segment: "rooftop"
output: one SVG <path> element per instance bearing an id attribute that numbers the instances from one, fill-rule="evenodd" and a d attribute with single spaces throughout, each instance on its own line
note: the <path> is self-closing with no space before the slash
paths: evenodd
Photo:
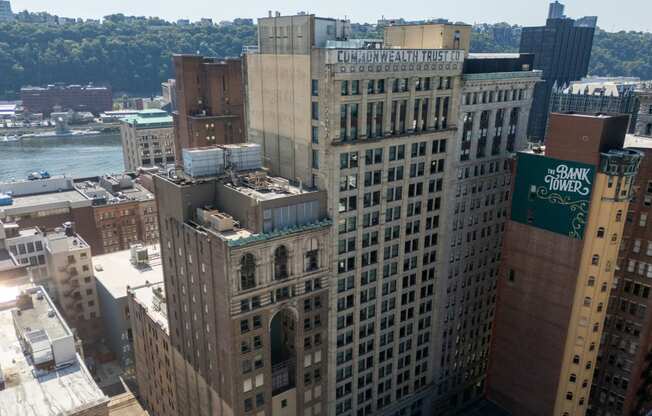
<path id="1" fill-rule="evenodd" d="M 93 257 L 94 273 L 96 279 L 115 299 L 127 296 L 127 287 L 139 287 L 148 283 L 159 282 L 163 280 L 163 274 L 158 245 L 148 246 L 148 264 L 143 264 L 139 266 L 133 264 L 131 260 L 132 256 L 130 250 L 120 251 Z"/>
<path id="2" fill-rule="evenodd" d="M 58 231 L 45 234 L 48 241 L 48 249 L 53 253 L 66 252 L 66 253 L 89 248 L 88 244 L 77 234 L 67 235 L 65 231 L 56 230 Z"/>
<path id="3" fill-rule="evenodd" d="M 16 326 L 22 330 L 28 331 L 43 330 L 49 339 L 53 340 L 72 335 L 71 331 L 63 319 L 56 313 L 51 313 L 57 309 L 39 288 L 34 288 L 30 294 L 33 307 L 13 310 L 14 317 Z"/>
<path id="4" fill-rule="evenodd" d="M 155 282 L 138 287 L 131 288 L 130 292 L 133 296 L 136 302 L 143 306 L 147 311 L 148 316 L 154 321 L 158 323 L 165 332 L 169 333 L 166 304 L 165 303 L 165 290 L 163 282 Z"/>
<path id="5" fill-rule="evenodd" d="M 13 197 L 13 201 L 12 205 L 4 206 L 0 206 L 0 214 L 4 212 L 7 215 L 18 215 L 45 209 L 76 207 L 86 206 L 90 206 L 90 201 L 74 189 L 69 191 L 55 192 L 25 196 L 21 196 Z"/>
<path id="6" fill-rule="evenodd" d="M 134 126 L 147 128 L 166 127 L 172 127 L 173 119 L 168 113 L 162 110 L 155 109 L 141 110 L 136 114 L 132 114 L 127 116 L 122 119 L 123 122 Z"/>
<path id="7" fill-rule="evenodd" d="M 236 183 L 225 181 L 223 182 L 226 187 L 233 189 L 240 193 L 258 201 L 265 201 L 283 198 L 289 196 L 303 194 L 310 192 L 296 185 L 292 184 L 286 179 L 280 177 L 270 176 L 263 171 L 250 172 L 239 175 Z"/>
<path id="8" fill-rule="evenodd" d="M 0 392 L 0 415 L 33 415 L 44 416 L 70 414 L 107 403 L 108 399 L 98 387 L 78 355 L 72 350 L 74 359 L 66 364 L 46 370 L 35 366 L 31 353 L 25 352 L 17 333 L 13 318 L 17 315 L 16 305 L 0 310 L 0 364 L 5 382 L 5 389 Z M 26 328 L 45 330 L 50 341 L 55 337 L 68 334 L 70 330 L 57 313 L 53 314 L 49 311 L 54 307 L 42 288 L 31 288 L 30 293 L 35 308 L 31 310 L 22 310 L 18 324 Z"/>

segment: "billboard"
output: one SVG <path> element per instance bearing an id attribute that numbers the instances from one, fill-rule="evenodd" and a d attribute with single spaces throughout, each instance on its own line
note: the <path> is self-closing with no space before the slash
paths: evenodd
<path id="1" fill-rule="evenodd" d="M 591 195 L 595 173 L 595 166 L 587 164 L 550 158 L 540 154 L 520 153 L 517 156 L 517 165 L 512 202 L 511 220 L 577 239 L 583 239 L 585 226 L 588 219 Z"/>

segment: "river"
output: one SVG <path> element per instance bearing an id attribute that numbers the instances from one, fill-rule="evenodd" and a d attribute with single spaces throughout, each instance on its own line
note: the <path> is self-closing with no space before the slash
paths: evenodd
<path id="1" fill-rule="evenodd" d="M 52 175 L 60 175 L 65 174 L 73 177 L 98 176 L 107 173 L 122 173 L 124 169 L 120 133 L 84 137 L 27 139 L 17 142 L 4 143 L 0 141 L 0 181 L 5 181 L 13 179 L 25 179 L 29 173 L 39 170 L 46 170 Z"/>

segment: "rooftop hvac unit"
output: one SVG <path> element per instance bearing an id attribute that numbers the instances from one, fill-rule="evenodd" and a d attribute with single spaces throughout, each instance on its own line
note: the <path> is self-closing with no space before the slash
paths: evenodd
<path id="1" fill-rule="evenodd" d="M 130 251 L 131 249 L 131 263 L 136 266 L 140 267 L 149 265 L 149 259 L 148 252 L 147 248 L 140 244 L 136 244 L 131 246 Z"/>

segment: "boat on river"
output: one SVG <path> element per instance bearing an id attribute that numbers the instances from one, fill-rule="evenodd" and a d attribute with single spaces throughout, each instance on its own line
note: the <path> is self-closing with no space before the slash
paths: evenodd
<path id="1" fill-rule="evenodd" d="M 15 135 L 10 136 L 6 135 L 0 137 L 0 143 L 7 143 L 20 141 L 20 137 L 19 137 Z"/>

